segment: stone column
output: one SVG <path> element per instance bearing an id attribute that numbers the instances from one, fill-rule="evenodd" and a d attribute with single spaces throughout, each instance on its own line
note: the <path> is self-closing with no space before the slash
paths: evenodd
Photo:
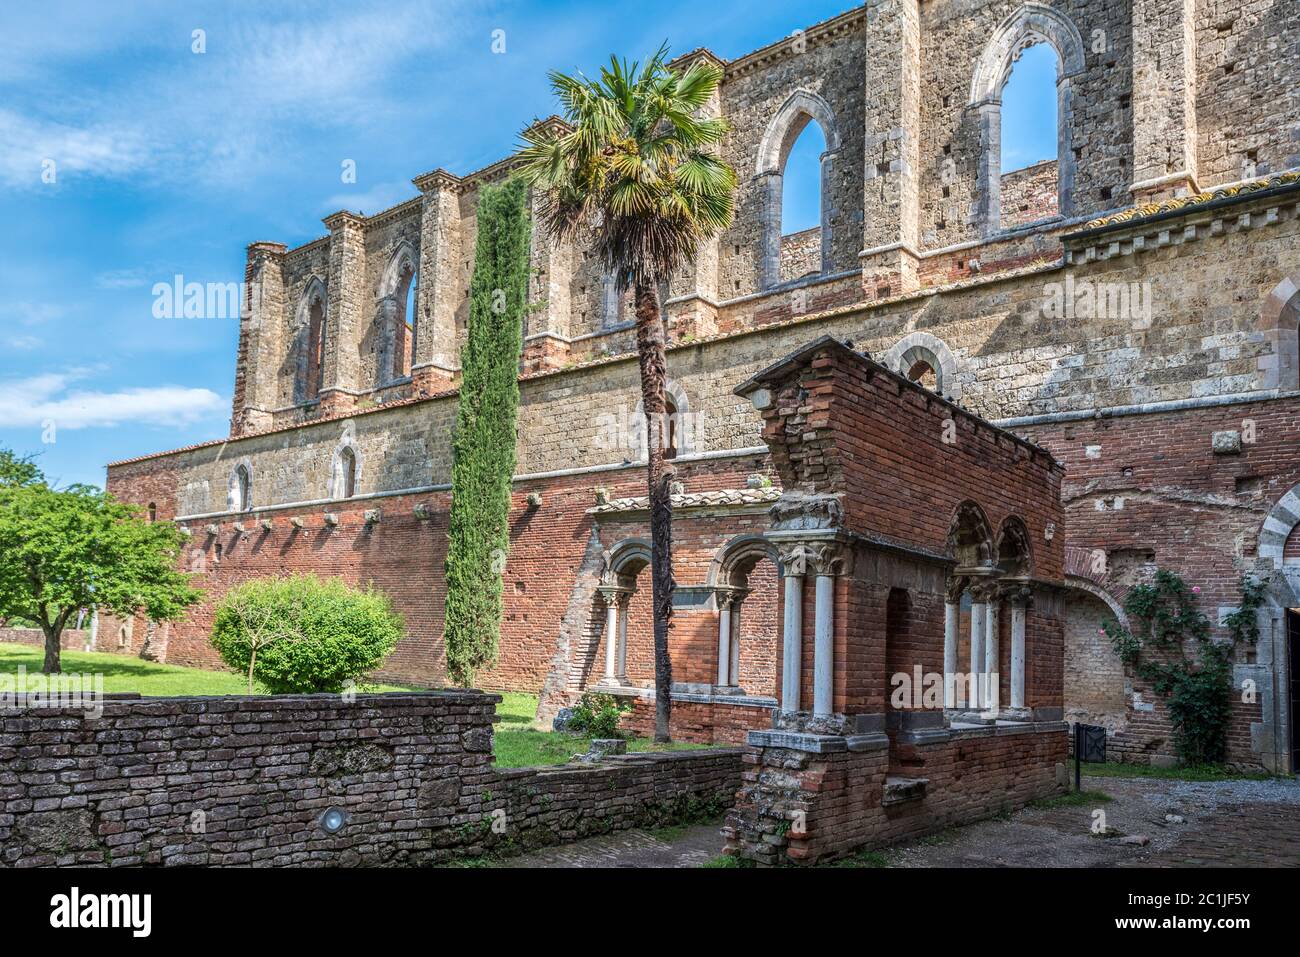
<path id="1" fill-rule="evenodd" d="M 244 299 L 242 304 L 231 425 L 231 436 L 269 428 L 273 420 L 272 410 L 278 405 L 279 368 L 289 356 L 292 341 L 285 328 L 289 322 L 283 277 L 283 258 L 287 248 L 281 243 L 259 242 L 248 245 L 245 276 Z"/>
<path id="2" fill-rule="evenodd" d="M 834 575 L 830 569 L 824 567 L 819 569 L 815 577 L 815 630 L 814 653 L 814 715 L 820 717 L 832 715 L 834 664 Z"/>
<path id="3" fill-rule="evenodd" d="M 960 600 L 965 584 L 965 579 L 953 579 L 948 582 L 945 604 L 944 655 L 943 659 L 944 677 L 944 708 L 951 709 L 957 707 L 956 699 L 955 678 L 958 667 L 958 651 L 960 620 Z"/>
<path id="4" fill-rule="evenodd" d="M 1199 191 L 1197 183 L 1196 54 L 1196 0 L 1132 0 L 1132 120 L 1134 181 L 1130 187 L 1133 203 L 1151 202 Z"/>
<path id="5" fill-rule="evenodd" d="M 617 622 L 618 649 L 615 672 L 616 679 L 621 683 L 627 683 L 627 633 L 631 593 L 624 591 L 619 594 L 617 599 L 618 613 Z"/>
<path id="6" fill-rule="evenodd" d="M 730 638 L 730 661 L 728 674 L 732 686 L 740 686 L 739 675 L 739 663 L 741 640 L 741 616 L 742 600 L 738 597 L 732 602 L 731 613 Z"/>
<path id="7" fill-rule="evenodd" d="M 1011 669 L 1010 708 L 1019 710 L 1025 707 L 1025 635 L 1027 611 L 1025 598 L 1017 596 L 1013 601 L 1011 607 Z"/>
<path id="8" fill-rule="evenodd" d="M 616 673 L 617 647 L 619 643 L 619 611 L 616 593 L 602 591 L 601 596 L 606 605 L 606 617 L 605 634 L 606 646 L 604 680 L 608 683 L 614 683 Z"/>
<path id="9" fill-rule="evenodd" d="M 783 562 L 784 580 L 783 640 L 782 690 L 780 707 L 784 711 L 799 711 L 800 699 L 800 684 L 802 661 L 802 615 L 803 565 L 801 560 L 797 564 L 797 574 L 789 559 Z"/>
<path id="10" fill-rule="evenodd" d="M 988 592 L 986 586 L 975 586 L 971 588 L 972 602 L 970 617 L 970 628 L 971 632 L 970 647 L 971 660 L 970 675 L 973 686 L 969 691 L 966 707 L 971 710 L 977 710 L 983 706 L 983 681 L 985 657 L 985 635 L 988 622 Z"/>
<path id="11" fill-rule="evenodd" d="M 718 610 L 719 632 L 717 658 L 717 685 L 724 687 L 733 683 L 731 667 L 732 653 L 733 595 L 719 591 L 716 595 Z"/>
<path id="12" fill-rule="evenodd" d="M 779 169 L 760 174 L 754 182 L 762 196 L 762 203 L 760 281 L 760 290 L 766 290 L 780 284 L 781 221 L 783 189 L 783 174 Z"/>
<path id="13" fill-rule="evenodd" d="M 987 621 L 985 633 L 985 699 L 983 703 L 985 709 L 996 712 L 1000 705 L 1000 646 L 999 623 L 999 604 L 996 593 L 989 597 L 986 607 Z"/>

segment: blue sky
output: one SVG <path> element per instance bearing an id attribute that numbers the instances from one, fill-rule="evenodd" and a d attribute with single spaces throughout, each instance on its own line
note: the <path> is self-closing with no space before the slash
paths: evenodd
<path id="1" fill-rule="evenodd" d="M 240 282 L 247 242 L 269 239 L 294 245 L 325 234 L 320 218 L 343 207 L 370 214 L 416 194 L 409 179 L 439 166 L 464 174 L 505 156 L 528 121 L 556 111 L 543 78 L 548 68 L 592 70 L 612 52 L 640 57 L 666 39 L 676 53 L 701 45 L 732 58 L 850 7 L 848 1 L 757 4 L 743 0 L 660 3 L 652 21 L 640 2 L 593 2 L 183 3 L 137 0 L 131 3 L 55 2 L 6 5 L 0 16 L 0 207 L 7 227 L 0 236 L 0 446 L 35 454 L 53 481 L 102 484 L 105 462 L 223 436 L 227 432 L 237 338 L 237 319 L 155 319 L 152 286 L 180 274 L 189 282 Z M 816 189 L 792 201 L 791 219 L 816 219 Z M 341 182 L 345 160 L 355 161 L 356 183 Z M 493 53 L 493 31 L 504 31 L 505 53 Z M 193 52 L 195 30 L 202 30 L 205 52 Z"/>

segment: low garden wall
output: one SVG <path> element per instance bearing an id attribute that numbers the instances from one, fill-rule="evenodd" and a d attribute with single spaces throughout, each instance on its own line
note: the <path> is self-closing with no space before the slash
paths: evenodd
<path id="1" fill-rule="evenodd" d="M 471 691 L 358 695 L 350 702 L 337 695 L 102 700 L 100 717 L 79 708 L 19 707 L 0 710 L 0 866 L 260 865 L 264 866 L 423 865 L 451 857 L 526 849 L 647 823 L 663 823 L 719 812 L 731 804 L 740 785 L 741 753 L 730 749 L 616 756 L 591 765 L 499 770 L 492 765 L 492 725 L 498 696 Z M 325 828 L 333 811 L 343 825 L 333 834 Z"/>
<path id="2" fill-rule="evenodd" d="M 5 627 L 0 629 L 0 643 L 17 643 L 44 647 L 44 633 L 38 628 L 27 628 Z M 63 650 L 81 651 L 88 641 L 90 633 L 88 629 L 77 629 L 68 627 L 64 629 L 60 636 L 60 645 Z"/>

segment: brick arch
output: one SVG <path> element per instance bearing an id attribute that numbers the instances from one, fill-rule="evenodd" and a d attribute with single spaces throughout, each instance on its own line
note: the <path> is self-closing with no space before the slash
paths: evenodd
<path id="1" fill-rule="evenodd" d="M 1058 64 L 1057 158 L 1059 215 L 1068 218 L 1074 211 L 1072 196 L 1075 164 L 1072 150 L 1073 96 L 1072 78 L 1085 70 L 1084 46 L 1079 31 L 1068 15 L 1035 2 L 1021 6 L 1002 21 L 986 43 L 973 72 L 967 109 L 977 112 L 981 147 L 977 176 L 977 214 L 982 235 L 987 238 L 1001 232 L 1001 94 L 1015 62 L 1027 47 L 1042 43 L 1049 45 L 1056 53 Z"/>
<path id="2" fill-rule="evenodd" d="M 1285 545 L 1292 532 L 1300 522 L 1300 484 L 1297 484 L 1280 497 L 1262 523 L 1258 536 L 1257 554 L 1259 558 L 1271 562 L 1274 568 L 1281 569 L 1283 565 Z"/>
<path id="3" fill-rule="evenodd" d="M 631 537 L 620 541 L 606 551 L 604 558 L 604 568 L 601 575 L 601 584 L 608 585 L 620 584 L 626 587 L 635 582 L 636 576 L 651 560 L 651 543 L 647 538 Z"/>
<path id="4" fill-rule="evenodd" d="M 1261 356 L 1257 361 L 1261 376 L 1260 387 L 1264 389 L 1294 390 L 1300 388 L 1300 276 L 1284 278 L 1272 289 L 1262 305 L 1258 326 L 1272 346 L 1272 355 Z"/>

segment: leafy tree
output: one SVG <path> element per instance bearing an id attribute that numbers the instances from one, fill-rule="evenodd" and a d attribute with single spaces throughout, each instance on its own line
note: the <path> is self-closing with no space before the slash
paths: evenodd
<path id="1" fill-rule="evenodd" d="M 370 588 L 358 589 L 337 578 L 323 580 L 309 574 L 282 578 L 251 579 L 228 591 L 217 605 L 210 641 L 226 664 L 247 676 L 249 694 L 253 693 L 255 680 L 272 693 L 340 692 L 348 681 L 355 681 L 382 664 L 404 633 L 404 624 L 383 592 Z"/>
<path id="2" fill-rule="evenodd" d="M 721 69 L 702 60 L 681 71 L 668 67 L 663 47 L 643 66 L 613 58 L 597 80 L 551 72 L 550 83 L 563 105 L 568 131 L 535 126 L 524 134 L 522 175 L 537 190 L 546 230 L 556 242 L 571 239 L 580 232 L 590 233 L 595 250 L 621 290 L 633 289 L 643 404 L 647 424 L 656 690 L 656 741 L 669 741 L 672 676 L 668 648 L 673 589 L 671 484 L 675 473 L 663 455 L 667 437 L 665 336 L 657 286 L 694 259 L 700 242 L 716 235 L 733 221 L 736 173 L 713 153 L 728 129 L 724 120 L 699 115 L 721 82 Z"/>
<path id="3" fill-rule="evenodd" d="M 184 537 L 172 523 L 151 523 L 140 517 L 140 510 L 92 487 L 75 485 L 62 489 L 50 488 L 31 462 L 0 452 L 0 615 L 37 621 L 45 637 L 44 673 L 60 673 L 60 637 L 66 623 L 81 608 L 95 606 L 124 618 L 141 612 L 153 621 L 177 620 L 203 593 L 191 585 L 190 577 L 176 568 Z"/>
<path id="4" fill-rule="evenodd" d="M 9 486 L 22 486 L 34 484 L 43 480 L 43 476 L 32 456 L 18 456 L 8 449 L 0 449 L 0 487 Z"/>
<path id="5" fill-rule="evenodd" d="M 518 180 L 483 188 L 477 214 L 478 228 L 467 340 L 463 353 L 457 425 L 453 441 L 452 496 L 449 519 L 449 543 L 445 565 L 446 595 L 444 637 L 448 674 L 453 684 L 472 685 L 477 671 L 495 662 L 500 624 L 503 616 L 502 575 L 508 546 L 511 481 L 516 461 L 516 417 L 519 395 L 517 379 L 528 284 L 530 228 L 526 184 Z"/>

